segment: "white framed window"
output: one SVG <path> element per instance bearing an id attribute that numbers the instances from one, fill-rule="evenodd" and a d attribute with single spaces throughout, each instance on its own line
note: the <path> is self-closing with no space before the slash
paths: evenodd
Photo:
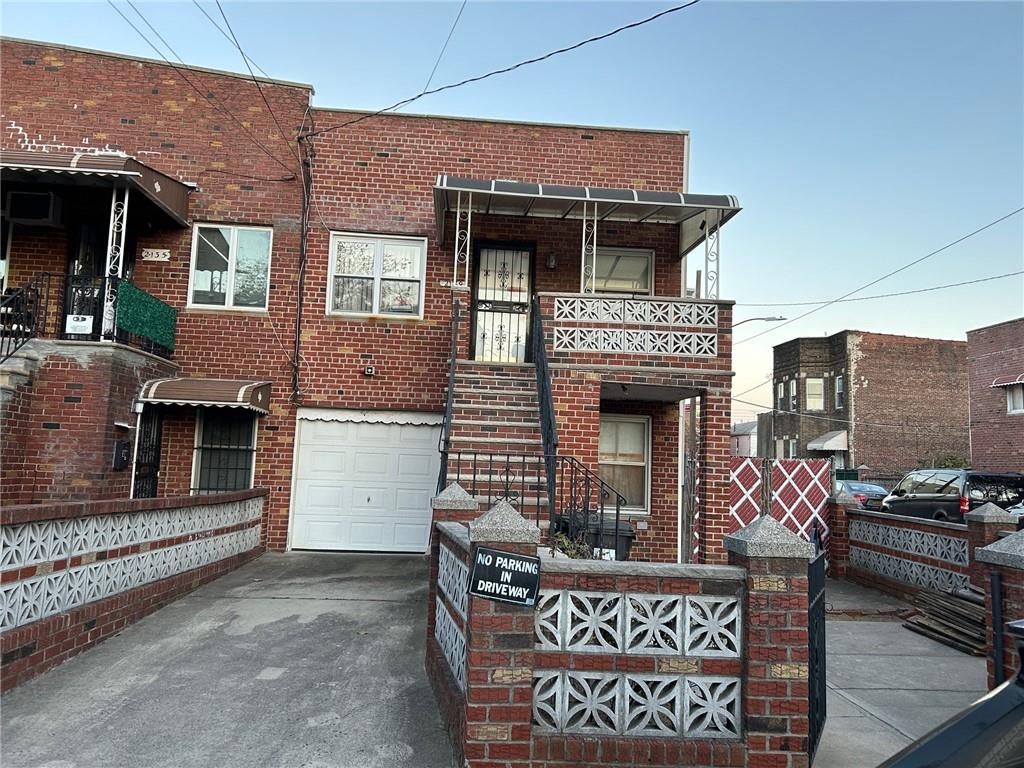
<path id="1" fill-rule="evenodd" d="M 795 378 L 789 381 L 789 410 L 796 411 L 798 406 L 797 391 L 797 381 Z"/>
<path id="2" fill-rule="evenodd" d="M 352 315 L 359 316 L 380 315 L 407 318 L 423 318 L 423 312 L 427 239 L 420 237 L 367 235 L 348 233 L 331 233 L 328 284 L 327 313 L 333 315 Z"/>
<path id="3" fill-rule="evenodd" d="M 1024 382 L 1006 387 L 1007 414 L 1024 414 Z"/>
<path id="4" fill-rule="evenodd" d="M 266 310 L 268 306 L 273 229 L 266 227 L 226 225 L 207 223 L 196 223 L 193 232 L 187 307 L 253 310 Z"/>
<path id="5" fill-rule="evenodd" d="M 836 375 L 834 382 L 834 408 L 839 411 L 845 407 L 845 390 L 844 375 Z"/>
<path id="6" fill-rule="evenodd" d="M 825 407 L 824 396 L 824 378 L 807 378 L 805 381 L 805 409 L 808 411 L 824 411 Z"/>
<path id="7" fill-rule="evenodd" d="M 797 439 L 790 439 L 788 442 L 788 458 L 792 459 L 797 457 Z"/>
<path id="8" fill-rule="evenodd" d="M 780 381 L 777 385 L 777 396 L 778 410 L 785 410 L 785 384 Z"/>
<path id="9" fill-rule="evenodd" d="M 652 294 L 654 279 L 654 251 L 646 249 L 597 247 L 596 259 L 595 292 L 642 294 Z"/>
<path id="10" fill-rule="evenodd" d="M 645 416 L 602 415 L 600 421 L 598 469 L 600 477 L 625 497 L 624 510 L 631 512 L 648 512 L 650 508 L 650 418 Z"/>
<path id="11" fill-rule="evenodd" d="M 252 411 L 234 408 L 200 408 L 197 413 L 193 460 L 191 494 L 215 493 L 249 489 L 254 485 L 257 418 Z"/>
<path id="12" fill-rule="evenodd" d="M 775 442 L 775 447 L 774 458 L 784 458 L 786 449 L 786 442 L 783 438 L 778 438 Z"/>

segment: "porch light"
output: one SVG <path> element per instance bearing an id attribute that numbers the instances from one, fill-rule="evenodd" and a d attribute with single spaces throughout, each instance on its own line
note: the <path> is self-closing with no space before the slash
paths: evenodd
<path id="1" fill-rule="evenodd" d="M 136 414 L 142 414 L 145 406 L 145 404 L 142 400 L 134 399 L 132 405 L 132 412 Z"/>
<path id="2" fill-rule="evenodd" d="M 546 261 L 546 265 L 547 269 L 552 270 L 557 269 L 557 252 L 553 250 L 547 254 Z"/>

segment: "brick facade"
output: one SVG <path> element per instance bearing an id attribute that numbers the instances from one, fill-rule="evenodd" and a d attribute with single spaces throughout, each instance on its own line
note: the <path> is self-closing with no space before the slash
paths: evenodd
<path id="1" fill-rule="evenodd" d="M 849 331 L 844 331 L 827 338 L 797 338 L 774 348 L 773 407 L 798 413 L 776 413 L 770 429 L 759 426 L 759 454 L 775 458 L 777 440 L 784 440 L 788 457 L 789 441 L 795 441 L 796 458 L 823 458 L 832 452 L 809 451 L 806 444 L 827 432 L 847 430 L 849 448 L 841 457 L 847 467 L 869 466 L 864 475 L 900 477 L 904 472 L 923 466 L 964 466 L 968 463 L 967 346 L 964 342 Z M 824 407 L 820 412 L 807 410 L 807 378 L 823 379 Z M 836 378 L 843 376 L 843 397 L 837 404 Z M 797 382 L 795 401 L 790 394 L 793 381 Z M 784 388 L 780 403 L 778 385 Z"/>
<path id="2" fill-rule="evenodd" d="M 1010 379 L 1024 374 L 1024 317 L 1013 320 L 967 332 L 967 360 L 969 380 L 971 463 L 974 468 L 991 471 L 1024 471 L 1024 414 L 1008 414 L 1006 388 L 991 386 L 997 378 Z"/>
<path id="3" fill-rule="evenodd" d="M 663 191 L 685 190 L 689 139 L 686 133 L 590 128 L 404 115 L 377 116 L 306 141 L 313 183 L 301 316 L 297 318 L 302 202 L 296 135 L 361 117 L 360 113 L 310 107 L 310 86 L 267 81 L 262 87 L 287 135 L 283 137 L 248 77 L 188 68 L 186 77 L 214 98 L 198 95 L 180 71 L 160 63 L 21 41 L 5 41 L 2 52 L 5 84 L 0 106 L 4 126 L 0 148 L 39 151 L 122 151 L 195 188 L 188 203 L 191 220 L 274 228 L 267 311 L 204 310 L 186 305 L 193 239 L 191 229 L 131 230 L 131 249 L 169 248 L 169 262 L 130 261 L 130 280 L 177 310 L 176 375 L 271 381 L 271 413 L 258 421 L 255 485 L 270 489 L 263 535 L 268 548 L 287 548 L 297 406 L 441 413 L 446 398 L 450 319 L 454 297 L 468 298 L 444 284 L 452 275 L 454 220 L 448 213 L 445 243 L 438 241 L 431 188 L 438 174 Z M 717 354 L 708 358 L 553 354 L 552 367 L 562 451 L 595 468 L 599 412 L 617 409 L 650 414 L 655 424 L 650 525 L 638 538 L 637 557 L 675 560 L 678 489 L 678 401 L 658 399 L 621 404 L 602 401 L 601 382 L 677 387 L 704 398 L 701 464 L 707 472 L 703 538 L 721 537 L 727 509 L 731 302 L 718 302 Z M 327 315 L 330 231 L 415 236 L 427 239 L 423 319 Z M 581 222 L 478 214 L 473 221 L 473 242 L 516 240 L 535 248 L 535 292 L 579 292 Z M 49 271 L 55 280 L 47 333 L 59 334 L 64 278 L 75 233 L 14 225 L 11 252 L 11 285 L 39 271 Z M 677 298 L 681 291 L 678 229 L 667 225 L 600 222 L 598 245 L 644 248 L 654 251 L 654 294 Z M 186 493 L 191 481 L 195 409 L 165 409 L 159 494 Z M 37 431 L 44 420 L 63 423 L 78 418 L 77 403 L 54 401 L 42 393 L 42 379 L 32 386 L 33 405 L 17 404 Z M 126 493 L 126 484 L 80 485 L 80 498 Z M 55 476 L 35 482 L 35 498 L 50 498 L 63 480 Z M 141 374 L 116 407 L 122 410 L 144 377 L 169 375 L 161 371 Z M 110 196 L 90 198 L 100 220 Z M 468 325 L 459 344 L 460 358 L 469 354 Z M 706 557 L 720 561 L 725 555 L 711 542 Z M 106 456 L 107 444 L 82 436 Z M 301 340 L 300 356 L 292 361 L 296 332 Z M 269 158 L 256 141 L 284 163 Z"/>

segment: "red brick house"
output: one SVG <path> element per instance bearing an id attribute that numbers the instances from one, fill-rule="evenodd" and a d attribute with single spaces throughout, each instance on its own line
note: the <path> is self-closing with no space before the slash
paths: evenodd
<path id="1" fill-rule="evenodd" d="M 689 134 L 392 114 L 376 116 L 311 106 L 311 85 L 260 80 L 268 111 L 251 77 L 8 38 L 2 44 L 3 302 L 3 434 L 1 491 L 4 504 L 269 488 L 263 532 L 268 547 L 424 552 L 430 523 L 430 496 L 453 479 L 484 498 L 510 495 L 540 520 L 591 504 L 631 521 L 638 532 L 634 558 L 686 560 L 695 538 L 707 561 L 722 561 L 728 506 L 732 302 L 718 298 L 719 230 L 740 209 L 734 197 L 689 192 Z M 680 403 L 695 416 L 682 425 Z"/>
<path id="2" fill-rule="evenodd" d="M 970 416 L 971 460 L 973 468 L 995 471 L 1009 471 L 1024 472 L 1024 368 L 1024 317 L 967 331 Z"/>

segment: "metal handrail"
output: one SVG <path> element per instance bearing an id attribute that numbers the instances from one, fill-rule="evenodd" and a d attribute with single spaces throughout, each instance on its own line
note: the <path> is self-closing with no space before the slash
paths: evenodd
<path id="1" fill-rule="evenodd" d="M 549 510 L 552 515 L 555 508 L 555 482 L 558 445 L 557 423 L 554 410 L 543 320 L 541 314 L 539 297 L 535 295 L 532 301 L 531 333 L 532 341 L 531 353 L 535 367 L 538 397 L 540 423 L 546 472 L 548 483 Z"/>
<path id="2" fill-rule="evenodd" d="M 459 327 L 461 322 L 461 302 L 457 297 L 453 303 L 451 319 L 451 334 L 447 397 L 441 433 L 439 437 L 439 449 L 442 459 L 439 475 L 437 491 L 441 492 L 447 485 L 448 471 L 448 459 L 451 441 L 450 437 L 453 415 L 455 379 L 457 360 Z"/>
<path id="3" fill-rule="evenodd" d="M 613 551 L 617 553 L 619 548 L 621 513 L 626 500 L 624 496 L 605 481 L 592 469 L 575 457 L 561 456 L 556 458 L 558 467 L 557 510 L 556 527 L 561 527 L 572 542 L 590 542 L 589 549 L 606 550 L 605 520 L 608 506 L 614 505 L 614 516 Z"/>
<path id="4" fill-rule="evenodd" d="M 48 316 L 51 274 L 47 272 L 39 272 L 34 275 L 29 282 L 0 298 L 0 363 L 4 362 L 29 341 L 45 331 L 45 325 Z"/>

